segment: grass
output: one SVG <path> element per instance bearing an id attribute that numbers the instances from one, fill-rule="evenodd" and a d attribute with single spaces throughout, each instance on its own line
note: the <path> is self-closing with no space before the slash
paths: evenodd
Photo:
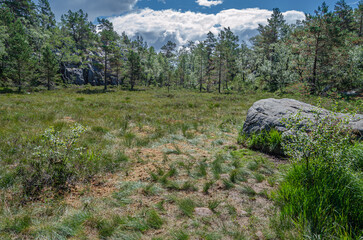
<path id="1" fill-rule="evenodd" d="M 191 239 L 198 238 L 209 239 L 247 239 L 257 232 L 268 231 L 267 235 L 278 236 L 277 228 L 270 224 L 271 210 L 273 202 L 260 195 L 256 187 L 265 186 L 268 194 L 280 184 L 279 165 L 270 157 L 241 147 L 236 141 L 248 109 L 257 100 L 270 97 L 282 97 L 267 93 L 240 95 L 235 94 L 223 95 L 211 93 L 200 94 L 192 91 L 175 91 L 153 90 L 129 92 L 116 90 L 105 94 L 98 90 L 85 95 L 80 88 L 25 94 L 0 94 L 0 239 Z M 68 192 L 55 196 L 46 187 L 38 198 L 30 202 L 23 201 L 22 179 L 18 166 L 26 166 L 40 143 L 42 133 L 52 125 L 56 131 L 68 132 L 75 123 L 81 124 L 89 129 L 79 139 L 76 148 L 82 148 L 83 161 L 75 169 L 86 169 L 85 173 L 93 172 L 88 178 L 71 179 L 73 183 Z M 217 213 L 212 219 L 196 216 L 193 209 L 197 206 L 206 206 Z M 254 228 L 249 228 L 249 216 L 243 213 L 243 209 L 252 209 L 253 214 L 257 216 L 253 221 Z M 361 161 L 356 158 L 355 165 L 357 169 L 361 168 Z M 245 185 L 252 186 L 256 193 L 248 189 L 243 189 Z M 323 99 L 324 107 L 330 104 L 329 99 Z M 342 102 L 341 107 L 349 107 L 350 102 Z M 312 103 L 316 99 L 311 98 L 302 100 Z M 359 150 L 352 150 L 354 157 Z M 293 228 L 287 232 L 295 233 Z"/>
<path id="2" fill-rule="evenodd" d="M 268 131 L 263 131 L 259 133 L 254 133 L 250 135 L 246 135 L 241 131 L 238 139 L 239 143 L 240 143 L 251 149 L 257 150 L 271 154 L 279 156 L 284 156 L 284 154 L 282 148 L 282 137 L 281 133 L 274 129 L 272 129 Z"/>
<path id="3" fill-rule="evenodd" d="M 178 201 L 178 206 L 181 212 L 187 216 L 191 218 L 193 216 L 194 210 L 196 206 L 195 202 L 192 199 L 188 198 L 186 199 L 182 199 Z"/>

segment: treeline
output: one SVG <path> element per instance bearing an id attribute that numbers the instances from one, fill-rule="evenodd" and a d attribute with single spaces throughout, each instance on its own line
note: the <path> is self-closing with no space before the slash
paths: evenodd
<path id="1" fill-rule="evenodd" d="M 39 0 L 37 5 L 30 0 L 10 0 L 0 2 L 0 86 L 7 87 L 28 88 L 42 86 L 52 89 L 57 85 L 82 84 L 104 85 L 106 90 L 109 84 L 118 85 L 132 90 L 137 86 L 150 86 L 180 88 L 193 88 L 202 91 L 242 91 L 253 88 L 260 88 L 271 91 L 284 91 L 286 87 L 292 84 L 301 85 L 310 93 L 317 94 L 330 90 L 335 91 L 344 91 L 363 87 L 363 0 L 359 3 L 357 8 L 353 9 L 343 0 L 338 1 L 331 12 L 325 2 L 312 14 L 307 14 L 306 19 L 291 25 L 287 24 L 279 9 L 274 9 L 267 25 L 258 27 L 259 34 L 251 40 L 252 46 L 239 42 L 239 37 L 232 32 L 230 28 L 223 28 L 217 36 L 210 31 L 204 41 L 190 43 L 178 49 L 176 44 L 170 41 L 161 48 L 160 53 L 148 45 L 140 35 L 134 41 L 124 33 L 120 35 L 115 32 L 112 23 L 106 19 L 98 19 L 97 26 L 88 20 L 88 15 L 81 10 L 75 12 L 69 11 L 61 17 L 61 21 L 57 23 L 47 0 Z M 87 74 L 88 78 L 98 76 L 98 81 L 77 81 L 84 76 L 83 69 L 92 68 Z"/>

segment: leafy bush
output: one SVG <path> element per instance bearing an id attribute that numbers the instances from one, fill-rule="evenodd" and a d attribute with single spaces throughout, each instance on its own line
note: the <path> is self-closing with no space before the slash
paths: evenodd
<path id="1" fill-rule="evenodd" d="M 363 191 L 361 173 L 355 171 L 359 169 L 361 153 L 360 144 L 352 147 L 352 137 L 349 130 L 346 126 L 347 119 L 337 118 L 336 114 L 323 115 L 317 110 L 314 119 L 304 119 L 298 114 L 284 120 L 291 134 L 284 139 L 283 146 L 284 151 L 292 158 L 292 167 L 287 173 L 276 194 L 276 200 L 281 209 L 281 219 L 290 218 L 303 233 L 313 238 L 326 239 L 341 238 L 358 238 L 363 227 Z"/>
<path id="2" fill-rule="evenodd" d="M 35 148 L 36 151 L 28 162 L 23 163 L 20 169 L 22 178 L 22 184 L 25 196 L 34 196 L 38 195 L 46 188 L 50 188 L 58 192 L 68 189 L 68 185 L 77 175 L 73 164 L 76 158 L 82 157 L 83 148 L 76 148 L 75 145 L 81 134 L 87 130 L 82 125 L 75 125 L 72 129 L 70 133 L 65 136 L 58 132 L 52 127 L 46 130 L 41 137 L 41 145 Z"/>
<path id="3" fill-rule="evenodd" d="M 105 156 L 101 160 L 100 156 L 91 151 L 87 151 L 86 148 L 78 146 L 78 142 L 81 136 L 87 129 L 79 124 L 75 124 L 70 130 L 62 132 L 56 130 L 52 127 L 46 130 L 41 136 L 40 141 L 33 154 L 28 160 L 22 162 L 18 170 L 23 191 L 24 196 L 31 197 L 37 197 L 45 190 L 50 190 L 56 193 L 61 193 L 68 190 L 77 181 L 89 179 L 100 171 L 111 171 L 116 168 L 123 162 L 127 160 L 126 155 L 119 154 L 116 158 Z"/>

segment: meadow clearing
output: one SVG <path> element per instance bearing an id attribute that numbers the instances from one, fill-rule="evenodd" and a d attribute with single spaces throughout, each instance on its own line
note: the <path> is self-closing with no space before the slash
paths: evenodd
<path id="1" fill-rule="evenodd" d="M 279 98 L 292 96 L 258 92 L 234 94 L 199 93 L 191 91 L 169 91 L 164 90 L 124 91 L 114 88 L 104 94 L 99 88 L 82 87 L 26 94 L 0 94 L 0 239 L 7 239 L 298 239 L 300 235 L 292 225 L 282 226 L 277 217 L 278 210 L 271 198 L 289 164 L 289 160 L 267 155 L 247 149 L 237 143 L 238 134 L 250 106 L 257 100 L 272 97 Z M 66 156 L 65 165 L 55 169 L 48 165 L 36 165 L 38 159 L 46 159 L 60 154 Z M 51 176 L 43 167 L 50 167 L 53 174 L 66 173 L 69 181 L 61 188 L 55 188 L 55 182 L 49 183 Z M 361 102 L 339 100 L 340 109 L 361 107 Z M 317 97 L 293 96 L 306 102 L 316 103 Z M 67 134 L 81 125 L 83 129 L 74 139 Z M 322 104 L 329 109 L 334 100 L 323 97 Z M 55 148 L 51 145 L 63 139 L 67 143 Z M 44 141 L 47 130 L 51 137 Z M 66 152 L 59 153 L 63 146 Z"/>

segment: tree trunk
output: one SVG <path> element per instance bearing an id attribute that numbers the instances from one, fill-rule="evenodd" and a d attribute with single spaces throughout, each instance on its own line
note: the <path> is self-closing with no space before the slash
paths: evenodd
<path id="1" fill-rule="evenodd" d="M 362 36 L 363 32 L 363 13 L 361 13 L 360 20 L 359 36 L 360 38 Z"/>
<path id="2" fill-rule="evenodd" d="M 47 83 L 48 91 L 51 90 L 50 83 L 50 72 L 48 68 L 47 73 Z"/>
<path id="3" fill-rule="evenodd" d="M 117 70 L 116 68 L 116 77 L 117 85 L 119 85 L 120 84 L 119 79 L 119 66 L 116 66 Z"/>
<path id="4" fill-rule="evenodd" d="M 203 77 L 203 66 L 202 57 L 201 60 L 200 65 L 201 63 L 200 68 L 201 66 L 200 74 L 201 72 L 200 77 L 200 92 L 202 92 Z"/>
<path id="5" fill-rule="evenodd" d="M 19 61 L 18 63 L 18 91 L 20 94 L 21 90 L 21 65 Z"/>
<path id="6" fill-rule="evenodd" d="M 221 93 L 221 85 L 222 71 L 221 73 L 222 69 L 222 60 L 220 55 L 219 64 L 219 77 L 218 88 L 218 92 Z"/>
<path id="7" fill-rule="evenodd" d="M 319 43 L 318 36 L 316 40 L 315 53 L 314 57 L 313 72 L 313 76 L 312 80 L 311 93 L 315 94 L 317 89 L 316 90 L 317 78 L 317 68 L 318 52 Z"/>
<path id="8" fill-rule="evenodd" d="M 105 51 L 105 61 L 104 76 L 105 74 L 104 79 L 104 91 L 107 91 L 107 51 Z"/>

